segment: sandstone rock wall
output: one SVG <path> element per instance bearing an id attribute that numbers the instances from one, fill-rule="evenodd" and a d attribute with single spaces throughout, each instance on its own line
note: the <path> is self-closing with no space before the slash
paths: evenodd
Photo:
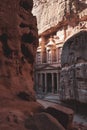
<path id="1" fill-rule="evenodd" d="M 38 37 L 37 26 L 36 17 L 32 15 L 31 10 L 32 10 L 33 2 L 32 0 L 2 0 L 4 1 L 0 1 L 0 130 L 25 130 L 29 129 L 36 130 L 49 130 L 47 129 L 54 130 L 52 129 L 59 130 L 65 130 L 57 120 L 50 115 L 45 113 L 35 114 L 45 110 L 44 109 L 40 104 L 36 102 L 34 93 L 33 88 L 33 67 L 36 50 L 37 45 L 38 41 Z"/>
<path id="2" fill-rule="evenodd" d="M 33 2 L 32 0 L 28 1 L 30 0 L 2 0 L 4 1 L 0 1 L 0 97 L 6 97 L 11 98 L 16 95 L 19 95 L 20 92 L 24 92 L 28 94 L 29 98 L 28 100 L 32 100 L 34 99 L 33 84 L 33 66 L 36 48 L 38 41 L 37 37 L 38 37 L 36 17 L 32 15 L 31 11 L 33 6 Z"/>
<path id="3" fill-rule="evenodd" d="M 61 61 L 62 67 L 60 81 L 60 98 L 63 100 L 68 100 L 72 99 L 73 101 L 73 99 L 81 102 L 87 103 L 87 31 L 82 31 L 78 33 L 70 38 L 65 42 L 63 47 Z"/>
<path id="4" fill-rule="evenodd" d="M 42 34 L 44 31 L 45 35 L 47 33 L 51 33 L 51 31 L 53 31 L 58 30 L 61 26 L 66 25 L 70 25 L 71 27 L 75 27 L 79 22 L 80 21 L 87 20 L 87 1 L 85 0 L 86 1 L 80 0 L 50 0 L 52 1 L 48 0 L 44 0 L 42 1 L 38 0 L 34 0 L 34 3 L 33 14 L 37 16 L 37 20 L 38 26 L 39 34 Z M 83 17 L 84 15 L 84 19 Z"/>
<path id="5" fill-rule="evenodd" d="M 16 129 L 17 130 L 21 129 L 22 130 L 26 130 L 24 123 L 27 116 L 32 115 L 37 112 L 39 112 L 44 108 L 39 104 L 37 103 L 35 99 L 35 95 L 33 89 L 33 69 L 34 59 L 36 51 L 37 41 L 38 43 L 38 37 L 36 17 L 32 15 L 31 10 L 32 10 L 33 2 L 32 0 L 2 0 L 4 1 L 0 1 L 0 130 L 12 130 Z"/>
<path id="6" fill-rule="evenodd" d="M 42 1 L 38 0 L 34 0 L 34 3 L 33 14 L 37 16 L 37 21 L 38 25 L 39 35 L 42 36 L 46 37 L 46 36 L 50 37 L 50 35 L 56 35 L 58 38 L 58 44 L 60 41 L 65 44 L 67 41 L 67 43 L 64 47 L 63 53 L 62 55 L 62 68 L 60 80 L 60 94 L 61 99 L 74 99 L 78 100 L 82 102 L 87 102 L 87 90 L 86 92 L 87 86 L 86 72 L 87 64 L 86 66 L 87 58 L 86 60 L 87 55 L 86 53 L 87 47 L 86 43 L 87 41 L 86 36 L 87 38 L 87 33 L 81 33 L 75 36 L 74 35 L 83 30 L 84 31 L 86 31 L 87 29 L 87 0 L 44 0 Z M 64 66 L 63 65 L 66 64 L 67 68 Z M 77 77 L 77 73 L 79 73 L 78 75 Z M 73 37 L 73 38 L 70 37 L 74 36 Z M 79 63 L 80 61 L 81 63 L 81 64 Z M 69 39 L 68 41 L 66 40 Z"/>

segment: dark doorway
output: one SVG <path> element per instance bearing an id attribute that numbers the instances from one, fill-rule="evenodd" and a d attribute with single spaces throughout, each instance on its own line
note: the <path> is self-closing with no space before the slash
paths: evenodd
<path id="1" fill-rule="evenodd" d="M 45 92 L 45 75 L 46 74 L 42 73 L 42 86 L 43 90 L 41 91 Z"/>
<path id="2" fill-rule="evenodd" d="M 52 92 L 52 77 L 51 73 L 48 73 L 47 76 L 47 92 Z"/>

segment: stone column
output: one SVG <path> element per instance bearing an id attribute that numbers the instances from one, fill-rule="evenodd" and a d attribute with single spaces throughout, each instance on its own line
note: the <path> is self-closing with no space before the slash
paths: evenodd
<path id="1" fill-rule="evenodd" d="M 41 93 L 42 91 L 42 73 L 40 73 L 40 81 Z"/>
<path id="2" fill-rule="evenodd" d="M 45 73 L 45 93 L 47 93 L 47 73 Z"/>
<path id="3" fill-rule="evenodd" d="M 57 94 L 59 90 L 59 77 L 58 79 L 59 74 L 57 72 Z"/>
<path id="4" fill-rule="evenodd" d="M 60 73 L 58 71 L 57 76 L 57 91 L 59 94 L 60 84 Z"/>
<path id="5" fill-rule="evenodd" d="M 35 82 L 36 92 L 38 92 L 38 73 L 35 73 Z"/>
<path id="6" fill-rule="evenodd" d="M 52 72 L 51 76 L 52 74 L 52 93 L 54 93 L 54 74 Z"/>
<path id="7" fill-rule="evenodd" d="M 58 46 L 56 49 L 57 59 L 57 64 L 58 62 Z"/>
<path id="8" fill-rule="evenodd" d="M 41 55 L 41 65 L 42 63 L 42 54 L 43 56 L 42 51 L 40 57 Z"/>

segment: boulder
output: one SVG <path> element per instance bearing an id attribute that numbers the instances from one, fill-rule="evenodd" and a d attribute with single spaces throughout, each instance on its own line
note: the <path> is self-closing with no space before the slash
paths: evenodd
<path id="1" fill-rule="evenodd" d="M 25 126 L 27 129 L 36 130 L 49 130 L 47 129 L 52 130 L 65 130 L 61 124 L 53 117 L 49 114 L 42 112 L 44 113 L 37 114 L 28 118 L 28 120 L 27 118 L 25 122 Z"/>
<path id="2" fill-rule="evenodd" d="M 48 106 L 50 107 L 46 108 L 46 112 L 50 114 L 55 118 L 58 119 L 56 120 L 60 122 L 60 123 L 64 128 L 69 130 L 72 129 L 72 126 L 74 113 L 72 109 L 62 106 L 57 104 L 58 105 Z"/>

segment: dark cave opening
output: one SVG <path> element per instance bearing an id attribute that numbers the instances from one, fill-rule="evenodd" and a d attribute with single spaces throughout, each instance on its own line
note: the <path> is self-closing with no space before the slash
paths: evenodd
<path id="1" fill-rule="evenodd" d="M 21 46 L 21 50 L 25 58 L 27 58 L 28 62 L 32 64 L 33 64 L 34 60 L 34 56 L 33 55 L 23 43 Z"/>
<path id="2" fill-rule="evenodd" d="M 28 98 L 30 98 L 29 94 L 28 94 L 25 92 L 20 92 L 20 93 L 16 95 L 22 100 L 29 101 L 30 99 Z"/>
<path id="3" fill-rule="evenodd" d="M 26 34 L 27 33 L 23 34 L 22 38 L 21 39 L 22 41 L 26 43 L 30 43 L 30 44 L 34 41 L 34 37 L 32 33 Z"/>
<path id="4" fill-rule="evenodd" d="M 20 2 L 20 6 L 24 8 L 26 10 L 28 10 L 30 7 L 28 2 L 24 0 L 23 0 L 21 1 Z"/>
<path id="5" fill-rule="evenodd" d="M 3 34 L 0 36 L 0 40 L 4 43 L 6 43 L 8 38 L 7 34 L 3 33 L 5 34 Z"/>
<path id="6" fill-rule="evenodd" d="M 7 33 L 6 35 L 5 33 L 1 35 L 0 38 L 1 42 L 3 43 L 3 47 L 4 55 L 7 57 L 9 57 L 11 53 L 12 52 L 7 43 L 8 38 Z"/>
<path id="7" fill-rule="evenodd" d="M 23 23 L 22 22 L 19 26 L 22 28 L 28 27 L 28 25 Z"/>

